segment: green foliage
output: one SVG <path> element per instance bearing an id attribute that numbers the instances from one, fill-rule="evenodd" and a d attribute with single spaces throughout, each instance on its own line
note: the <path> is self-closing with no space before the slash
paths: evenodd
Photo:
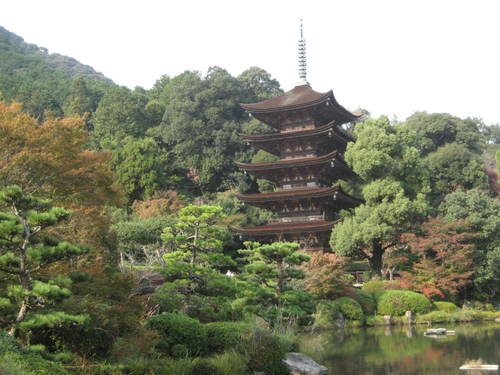
<path id="1" fill-rule="evenodd" d="M 415 144 L 419 149 L 422 155 L 426 155 L 449 143 L 455 142 L 464 146 L 469 150 L 476 153 L 480 153 L 483 145 L 483 141 L 482 136 L 479 130 L 480 120 L 470 118 L 463 120 L 454 116 L 444 113 L 435 113 L 429 114 L 425 112 L 416 112 L 406 120 L 402 126 L 415 134 Z"/>
<path id="2" fill-rule="evenodd" d="M 166 154 L 158 145 L 154 139 L 150 138 L 143 138 L 139 139 L 129 138 L 124 139 L 122 147 L 118 148 L 113 151 L 113 156 L 112 165 L 117 177 L 117 182 L 121 185 L 128 196 L 130 201 L 139 200 L 152 195 L 154 191 L 168 189 L 176 178 L 167 176 L 169 174 Z"/>
<path id="3" fill-rule="evenodd" d="M 299 318 L 302 323 L 307 323 L 308 317 L 314 310 L 312 302 L 312 297 L 308 292 L 301 290 L 293 290 L 290 283 L 294 280 L 299 280 L 305 277 L 304 271 L 299 267 L 311 258 L 307 255 L 298 251 L 299 245 L 295 243 L 279 242 L 261 246 L 259 243 L 245 242 L 246 249 L 239 250 L 239 253 L 245 255 L 248 264 L 244 266 L 242 277 L 247 283 L 241 292 L 241 296 L 247 309 L 273 324 L 280 315 L 287 319 Z"/>
<path id="4" fill-rule="evenodd" d="M 445 197 L 438 210 L 440 215 L 448 222 L 464 220 L 472 224 L 472 228 L 478 235 L 473 239 L 477 249 L 474 254 L 474 262 L 478 266 L 474 278 L 475 293 L 478 297 L 494 299 L 498 292 L 497 282 L 500 277 L 500 201 L 489 196 L 487 193 L 477 189 L 466 191 L 458 190 Z"/>
<path id="5" fill-rule="evenodd" d="M 93 119 L 94 129 L 93 135 L 99 147 L 103 149 L 113 149 L 119 146 L 124 139 L 129 136 L 134 137 L 140 137 L 144 136 L 148 123 L 144 108 L 147 102 L 147 98 L 124 87 L 114 86 L 107 91 L 99 103 Z"/>
<path id="6" fill-rule="evenodd" d="M 69 374 L 60 365 L 45 359 L 34 351 L 23 348 L 23 347 L 11 337 L 0 331 L 0 373 L 4 375 L 65 375 Z"/>
<path id="7" fill-rule="evenodd" d="M 425 160 L 425 163 L 428 168 L 434 195 L 439 194 L 445 194 L 454 190 L 458 187 L 469 189 L 477 187 L 484 188 L 488 188 L 488 179 L 484 171 L 484 164 L 479 155 L 475 154 L 467 149 L 465 145 L 454 143 L 448 143 L 428 155 Z"/>
<path id="8" fill-rule="evenodd" d="M 400 316 L 404 315 L 406 311 L 411 311 L 415 313 L 422 314 L 429 312 L 432 306 L 430 300 L 421 294 L 410 291 L 396 290 L 389 290 L 381 294 L 377 302 L 377 313 L 380 315 L 387 315 Z"/>
<path id="9" fill-rule="evenodd" d="M 346 160 L 356 173 L 368 182 L 363 189 L 364 203 L 355 208 L 351 213 L 344 212 L 342 222 L 338 223 L 333 230 L 330 245 L 338 254 L 368 260 L 373 272 L 380 275 L 382 266 L 382 257 L 386 249 L 395 245 L 400 234 L 411 228 L 425 217 L 428 210 L 426 195 L 428 184 L 417 150 L 412 144 L 412 137 L 389 123 L 387 118 L 383 117 L 377 120 L 370 119 L 356 125 L 354 132 L 358 140 L 354 143 L 349 143 L 345 155 Z"/>
<path id="10" fill-rule="evenodd" d="M 329 329 L 334 328 L 338 326 L 339 316 L 342 312 L 338 304 L 333 301 L 322 301 L 317 304 L 314 319 L 314 327 L 325 329 Z"/>
<path id="11" fill-rule="evenodd" d="M 245 349 L 245 355 L 247 358 L 247 365 L 250 371 L 257 372 L 262 372 L 271 375 L 283 375 L 288 374 L 288 370 L 283 361 L 286 351 L 286 350 L 279 338 L 273 335 L 269 331 L 256 330 L 249 336 L 243 340 L 243 346 Z"/>
<path id="12" fill-rule="evenodd" d="M 71 295 L 69 288 L 72 280 L 61 275 L 55 275 L 50 279 L 42 276 L 37 272 L 60 260 L 70 258 L 85 253 L 85 249 L 73 245 L 65 241 L 58 241 L 45 234 L 55 225 L 68 218 L 69 212 L 59 207 L 51 207 L 50 201 L 37 198 L 23 193 L 19 187 L 11 186 L 0 190 L 0 208 L 2 205 L 8 209 L 0 213 L 0 271 L 8 275 L 18 276 L 18 280 L 11 279 L 0 293 L 4 293 L 3 304 L 16 306 L 17 312 L 11 311 L 12 315 L 7 321 L 10 326 L 10 333 L 14 334 L 18 326 L 27 331 L 33 328 L 45 326 L 50 327 L 60 324 L 71 323 L 83 323 L 86 319 L 86 315 L 72 315 L 57 311 L 53 307 Z M 10 299 L 10 304 L 5 300 Z"/>
<path id="13" fill-rule="evenodd" d="M 178 345 L 183 345 L 187 350 L 185 354 L 192 356 L 200 355 L 206 351 L 207 339 L 207 333 L 205 327 L 197 320 L 182 314 L 170 313 L 161 314 L 153 316 L 147 320 L 148 327 L 159 332 L 161 336 L 161 341 L 156 345 L 157 350 L 165 354 L 173 356 L 183 354 L 183 350 L 179 350 Z"/>
<path id="14" fill-rule="evenodd" d="M 245 357 L 241 354 L 233 350 L 231 350 L 214 356 L 210 358 L 211 363 L 212 363 L 216 370 L 216 375 L 233 375 L 240 374 L 242 375 L 247 374 L 248 370 Z"/>
<path id="15" fill-rule="evenodd" d="M 364 318 L 363 310 L 361 306 L 357 301 L 352 298 L 348 297 L 341 297 L 333 301 L 338 305 L 341 312 L 346 319 L 347 320 L 353 320 L 363 322 Z"/>
<path id="16" fill-rule="evenodd" d="M 394 281 L 384 280 L 373 280 L 367 282 L 363 284 L 362 290 L 369 293 L 374 294 L 381 291 L 388 290 L 400 289 L 398 285 L 398 282 Z"/>
<path id="17" fill-rule="evenodd" d="M 222 353 L 223 351 L 235 348 L 239 345 L 243 337 L 250 333 L 250 325 L 244 322 L 215 322 L 204 325 L 207 333 L 208 353 Z"/>
<path id="18" fill-rule="evenodd" d="M 416 323 L 423 323 L 427 324 L 442 323 L 470 322 L 479 321 L 493 321 L 500 317 L 500 312 L 483 311 L 473 310 L 459 309 L 453 312 L 441 311 L 433 311 L 426 314 L 420 314 L 416 316 Z"/>
<path id="19" fill-rule="evenodd" d="M 456 312 L 458 309 L 458 308 L 455 304 L 451 302 L 441 301 L 436 301 L 433 303 L 436 308 L 438 311 L 442 311 L 450 313 Z"/>
<path id="20" fill-rule="evenodd" d="M 350 296 L 360 304 L 365 315 L 371 315 L 375 313 L 376 309 L 376 302 L 374 297 L 372 293 L 364 290 L 359 290 L 355 289 L 351 291 Z"/>
<path id="21" fill-rule="evenodd" d="M 62 109 L 70 93 L 70 88 L 73 78 L 80 77 L 86 80 L 96 89 L 110 85 L 111 81 L 90 67 L 82 64 L 72 58 L 56 54 L 49 54 L 45 48 L 27 43 L 20 37 L 0 26 L 0 91 L 5 100 L 10 101 L 14 100 L 24 103 L 24 109 L 41 121 L 46 110 L 59 115 L 63 113 Z"/>

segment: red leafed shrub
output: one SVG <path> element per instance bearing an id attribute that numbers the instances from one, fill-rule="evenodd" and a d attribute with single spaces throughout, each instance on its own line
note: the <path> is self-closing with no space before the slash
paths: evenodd
<path id="1" fill-rule="evenodd" d="M 405 234 L 403 238 L 409 246 L 414 261 L 411 270 L 407 272 L 402 272 L 401 286 L 420 292 L 432 299 L 442 299 L 446 297 L 455 297 L 471 282 L 471 278 L 474 273 L 474 246 L 471 242 L 475 235 L 467 222 L 461 221 L 446 223 L 442 220 L 437 218 L 433 218 L 421 226 L 422 233 L 416 234 Z"/>

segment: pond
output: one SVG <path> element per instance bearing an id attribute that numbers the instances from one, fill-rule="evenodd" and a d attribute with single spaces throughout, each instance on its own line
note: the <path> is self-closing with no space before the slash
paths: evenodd
<path id="1" fill-rule="evenodd" d="M 312 358 L 329 369 L 329 375 L 419 375 L 427 374 L 444 375 L 455 374 L 470 375 L 470 371 L 459 371 L 458 368 L 468 360 L 476 360 L 480 358 L 487 364 L 500 364 L 500 323 L 491 323 L 489 324 L 467 324 L 447 325 L 438 324 L 432 327 L 442 327 L 456 331 L 455 335 L 438 338 L 430 338 L 423 335 L 428 326 L 402 326 L 380 327 L 325 331 L 301 335 L 299 350 Z M 494 374 L 498 372 L 479 372 L 485 374 Z"/>

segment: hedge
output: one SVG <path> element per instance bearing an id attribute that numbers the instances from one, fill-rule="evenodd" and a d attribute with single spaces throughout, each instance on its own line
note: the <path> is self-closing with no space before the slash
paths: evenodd
<path id="1" fill-rule="evenodd" d="M 354 290 L 353 293 L 352 298 L 358 302 L 360 304 L 365 315 L 371 315 L 375 313 L 376 309 L 376 302 L 374 297 L 373 294 L 364 290 Z"/>
<path id="2" fill-rule="evenodd" d="M 314 326 L 318 328 L 327 329 L 331 328 L 336 327 L 339 319 L 339 315 L 341 312 L 339 305 L 332 301 L 322 301 L 317 304 L 315 315 Z"/>
<path id="3" fill-rule="evenodd" d="M 456 312 L 458 309 L 458 308 L 454 303 L 450 302 L 442 301 L 443 302 L 436 301 L 438 302 L 434 302 L 434 305 L 438 311 L 444 311 L 450 313 Z"/>
<path id="4" fill-rule="evenodd" d="M 241 343 L 242 337 L 250 333 L 250 326 L 244 322 L 216 322 L 205 324 L 207 336 L 207 343 L 208 351 L 212 353 L 221 353 L 225 350 L 234 348 Z"/>
<path id="5" fill-rule="evenodd" d="M 363 310 L 361 306 L 357 301 L 352 298 L 348 297 L 342 297 L 333 301 L 339 306 L 341 312 L 347 320 L 363 321 L 364 317 Z"/>
<path id="6" fill-rule="evenodd" d="M 387 315 L 400 316 L 404 315 L 406 311 L 411 311 L 414 313 L 423 314 L 428 313 L 431 309 L 432 305 L 429 299 L 423 295 L 412 291 L 394 290 L 388 290 L 379 296 L 377 303 L 377 313 L 380 315 Z"/>
<path id="7" fill-rule="evenodd" d="M 181 314 L 173 313 L 166 313 L 154 316 L 148 319 L 147 324 L 149 328 L 159 331 L 161 338 L 157 346 L 157 350 L 166 354 L 176 357 L 182 357 L 186 355 L 196 356 L 204 353 L 206 349 L 207 337 L 206 328 L 197 320 Z"/>

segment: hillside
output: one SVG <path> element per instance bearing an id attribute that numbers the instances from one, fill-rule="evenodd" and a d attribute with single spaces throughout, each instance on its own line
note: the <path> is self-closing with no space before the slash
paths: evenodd
<path id="1" fill-rule="evenodd" d="M 113 84 L 111 80 L 89 66 L 82 64 L 73 58 L 54 53 L 50 54 L 47 49 L 33 44 L 26 43 L 23 38 L 11 32 L 0 26 L 0 94 L 7 100 L 16 100 L 25 104 L 25 108 L 34 115 L 39 117 L 45 109 L 53 110 L 56 114 L 61 114 L 73 80 L 80 77 L 91 83 L 96 88 Z"/>

